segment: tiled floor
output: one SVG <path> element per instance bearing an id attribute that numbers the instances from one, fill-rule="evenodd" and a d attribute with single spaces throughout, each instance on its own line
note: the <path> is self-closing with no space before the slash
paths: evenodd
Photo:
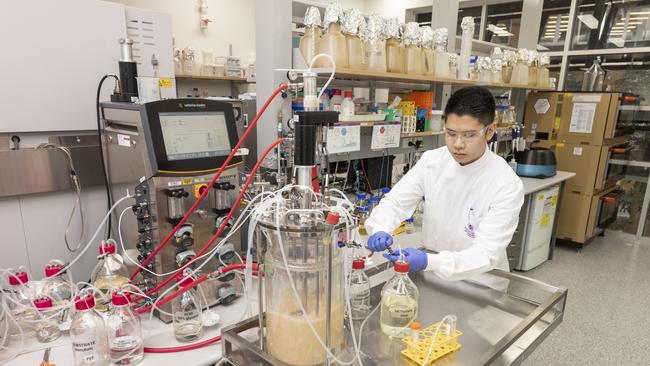
<path id="1" fill-rule="evenodd" d="M 605 236 L 597 238 L 579 252 L 572 248 L 564 247 L 556 248 L 554 259 L 524 274 L 551 284 L 568 288 L 567 306 L 563 321 L 523 364 L 527 366 L 570 365 L 650 365 L 650 239 L 646 238 L 635 244 L 633 236 L 616 232 L 607 232 Z"/>

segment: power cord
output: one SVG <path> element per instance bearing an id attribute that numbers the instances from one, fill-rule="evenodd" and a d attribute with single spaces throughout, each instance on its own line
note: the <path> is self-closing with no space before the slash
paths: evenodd
<path id="1" fill-rule="evenodd" d="M 105 161 L 103 149 L 103 144 L 101 132 L 100 103 L 100 98 L 101 88 L 105 80 L 110 77 L 115 79 L 114 93 L 120 93 L 119 82 L 119 78 L 114 74 L 106 74 L 100 79 L 97 90 L 96 99 L 96 111 L 97 133 L 98 138 L 99 154 L 106 192 L 107 206 L 110 210 L 113 202 Z M 107 229 L 105 239 L 109 239 L 111 234 L 112 220 L 111 216 L 108 217 Z"/>

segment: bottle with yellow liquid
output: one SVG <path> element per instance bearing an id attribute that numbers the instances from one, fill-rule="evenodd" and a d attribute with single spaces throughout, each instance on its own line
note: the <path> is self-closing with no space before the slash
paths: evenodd
<path id="1" fill-rule="evenodd" d="M 394 267 L 395 273 L 394 277 L 385 284 L 381 293 L 380 324 L 383 333 L 391 337 L 402 338 L 410 334 L 409 325 L 416 320 L 418 313 L 418 307 L 419 291 L 408 275 L 409 267 L 409 263 L 402 261 L 396 261 Z"/>
<path id="2" fill-rule="evenodd" d="M 129 277 L 127 269 L 123 262 L 122 257 L 116 253 L 115 243 L 111 241 L 102 242 L 99 249 L 100 258 L 91 275 L 91 282 L 95 288 L 101 291 L 106 300 L 104 300 L 96 293 L 96 303 L 95 310 L 102 312 L 107 311 L 111 300 L 111 292 L 118 290 L 124 285 L 129 282 Z"/>

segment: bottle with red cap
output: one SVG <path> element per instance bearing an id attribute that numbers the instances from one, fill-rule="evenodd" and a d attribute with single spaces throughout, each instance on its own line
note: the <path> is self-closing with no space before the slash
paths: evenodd
<path id="1" fill-rule="evenodd" d="M 8 321 L 9 333 L 11 338 L 15 339 L 19 339 L 23 336 L 28 336 L 33 335 L 34 329 L 34 321 L 38 316 L 33 307 L 32 302 L 34 298 L 34 290 L 29 281 L 28 274 L 22 270 L 9 274 L 8 281 L 12 292 L 4 295 L 11 296 L 11 300 L 6 301 L 12 316 L 16 322 Z"/>
<path id="2" fill-rule="evenodd" d="M 45 278 L 43 286 L 43 295 L 51 298 L 55 305 L 64 305 L 68 303 L 72 300 L 72 285 L 62 277 L 64 272 L 62 271 L 63 267 L 61 264 L 53 264 L 51 263 L 46 265 L 44 270 L 46 278 Z"/>
<path id="3" fill-rule="evenodd" d="M 91 282 L 95 288 L 102 292 L 103 298 L 96 294 L 96 310 L 100 312 L 108 311 L 108 307 L 111 301 L 110 295 L 112 291 L 120 290 L 121 286 L 129 282 L 129 274 L 121 256 L 116 253 L 116 245 L 112 239 L 107 241 L 103 241 L 99 248 L 99 260 L 91 274 Z"/>
<path id="4" fill-rule="evenodd" d="M 191 342 L 199 339 L 202 335 L 203 330 L 201 306 L 195 290 L 196 289 L 192 288 L 172 300 L 172 309 L 174 333 L 177 340 L 181 342 Z M 179 275 L 177 281 L 180 289 L 187 286 L 192 282 L 191 276 Z"/>
<path id="5" fill-rule="evenodd" d="M 395 275 L 384 286 L 381 292 L 380 325 L 383 332 L 388 336 L 402 338 L 410 334 L 409 325 L 416 320 L 418 313 L 418 309 L 419 291 L 408 275 L 409 269 L 409 263 L 405 261 L 399 260 L 394 264 Z"/>
<path id="6" fill-rule="evenodd" d="M 111 299 L 112 305 L 107 321 L 109 350 L 111 362 L 116 365 L 134 365 L 140 362 L 144 358 L 143 349 L 143 342 L 140 319 L 138 315 L 131 310 L 130 303 L 130 298 L 128 293 L 119 292 L 113 292 Z"/>
<path id="7" fill-rule="evenodd" d="M 52 300 L 50 297 L 43 296 L 35 299 L 33 304 L 39 312 L 39 320 L 35 327 L 36 338 L 39 343 L 49 343 L 59 338 L 61 334 L 56 318 L 56 309 Z"/>
<path id="8" fill-rule="evenodd" d="M 344 98 L 342 102 L 341 101 L 340 114 L 342 116 L 354 116 L 355 112 L 355 105 L 353 99 L 353 95 L 351 91 L 345 91 L 344 94 Z"/>
<path id="9" fill-rule="evenodd" d="M 105 324 L 103 318 L 95 311 L 95 299 L 91 293 L 75 296 L 74 302 L 76 311 L 72 318 L 70 333 L 74 358 L 74 366 L 107 366 L 109 363 L 108 350 L 108 338 Z"/>
<path id="10" fill-rule="evenodd" d="M 350 318 L 355 321 L 359 320 L 363 320 L 367 317 L 370 310 L 370 294 L 371 288 L 369 279 L 365 271 L 365 259 L 355 259 L 352 263 L 352 271 L 348 276 L 348 283 L 350 302 Z"/>
<path id="11" fill-rule="evenodd" d="M 333 95 L 331 99 L 331 104 L 333 112 L 334 111 L 340 112 L 341 111 L 341 107 L 343 100 L 340 89 L 333 89 Z"/>

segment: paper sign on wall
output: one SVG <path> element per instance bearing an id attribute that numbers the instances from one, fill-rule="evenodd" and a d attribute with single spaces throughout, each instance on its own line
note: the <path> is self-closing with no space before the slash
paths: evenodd
<path id="1" fill-rule="evenodd" d="M 360 126 L 335 126 L 327 129 L 327 152 L 330 154 L 342 153 L 360 151 Z"/>
<path id="2" fill-rule="evenodd" d="M 395 148 L 400 146 L 400 142 L 401 124 L 395 124 L 393 125 L 374 125 L 373 128 L 371 144 L 371 149 L 376 150 L 390 148 Z"/>
<path id="3" fill-rule="evenodd" d="M 534 108 L 537 114 L 541 114 L 542 115 L 547 113 L 551 106 L 549 100 L 545 98 L 540 98 L 536 102 L 535 101 Z"/>
<path id="4" fill-rule="evenodd" d="M 582 149 L 583 151 L 582 147 L 574 147 L 573 150 L 573 155 L 580 156 L 582 155 Z"/>
<path id="5" fill-rule="evenodd" d="M 596 103 L 574 103 L 571 118 L 569 132 L 576 133 L 591 133 L 592 131 L 594 118 L 597 105 Z"/>

